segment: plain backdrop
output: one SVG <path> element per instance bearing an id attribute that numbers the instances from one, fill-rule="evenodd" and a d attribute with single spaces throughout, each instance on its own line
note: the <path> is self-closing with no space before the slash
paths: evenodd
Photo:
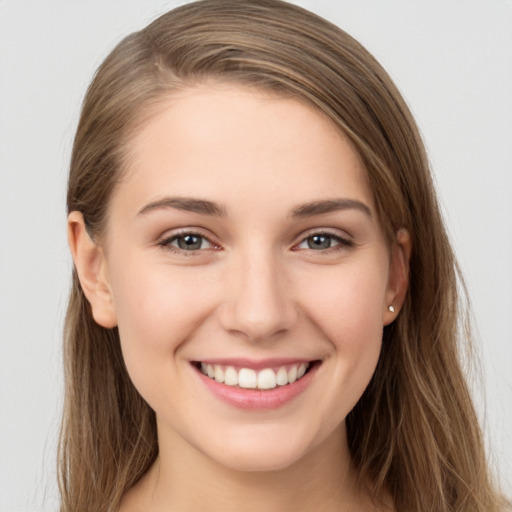
<path id="1" fill-rule="evenodd" d="M 65 239 L 65 183 L 72 139 L 82 97 L 97 65 L 123 36 L 146 25 L 159 14 L 183 2 L 156 0 L 0 0 L 0 512 L 49 511 L 58 509 L 55 469 L 56 443 L 62 399 L 61 334 L 71 267 Z M 508 493 L 512 494 L 512 239 L 512 0 L 305 0 L 296 2 L 330 19 L 361 41 L 386 67 L 408 101 L 424 135 L 448 227 L 468 284 L 476 319 L 482 364 L 485 374 L 485 391 L 475 384 L 475 393 L 489 448 Z"/>

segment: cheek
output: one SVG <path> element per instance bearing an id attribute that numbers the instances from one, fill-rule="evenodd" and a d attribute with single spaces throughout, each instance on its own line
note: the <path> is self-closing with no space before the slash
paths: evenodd
<path id="1" fill-rule="evenodd" d="M 144 261 L 139 262 L 135 259 L 117 270 L 111 278 L 115 305 L 120 332 L 124 333 L 126 339 L 133 339 L 168 351 L 170 342 L 174 339 L 178 339 L 181 331 L 188 330 L 206 314 L 209 297 L 205 293 L 200 294 L 197 285 L 201 278 L 193 273 L 160 264 L 149 265 Z"/>
<path id="2" fill-rule="evenodd" d="M 386 288 L 386 269 L 381 269 L 377 263 L 361 269 L 349 268 L 340 269 L 328 278 L 316 280 L 308 295 L 307 309 L 310 317 L 333 349 L 332 356 L 327 363 L 331 367 L 333 379 L 337 384 L 332 390 L 334 395 L 331 399 L 338 400 L 340 392 L 344 398 L 338 402 L 343 405 L 340 411 L 342 418 L 353 408 L 366 388 L 375 370 L 381 350 L 383 327 L 383 306 Z"/>
<path id="3" fill-rule="evenodd" d="M 387 271 L 376 263 L 362 267 L 346 267 L 337 269 L 323 276 L 317 275 L 315 279 L 309 280 L 315 285 L 308 288 L 308 296 L 305 302 L 311 317 L 340 351 L 351 350 L 363 350 L 367 345 L 381 339 L 383 326 L 383 309 L 387 280 Z"/>
<path id="4" fill-rule="evenodd" d="M 117 269 L 111 278 L 123 356 L 130 376 L 142 395 L 154 379 L 171 378 L 180 368 L 174 368 L 174 355 L 209 314 L 214 300 L 210 292 L 200 293 L 197 287 L 200 276 L 193 277 L 190 272 L 158 266 L 151 267 L 132 261 Z"/>

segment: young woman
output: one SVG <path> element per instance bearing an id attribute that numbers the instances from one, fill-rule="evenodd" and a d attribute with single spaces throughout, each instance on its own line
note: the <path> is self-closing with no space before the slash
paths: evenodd
<path id="1" fill-rule="evenodd" d="M 214 510 L 431 511 L 496 511 L 504 509 L 487 468 L 481 435 L 459 360 L 458 345 L 468 337 L 460 327 L 457 268 L 439 212 L 421 139 L 406 105 L 384 70 L 360 45 L 340 29 L 302 9 L 277 0 L 204 0 L 175 9 L 121 42 L 100 67 L 87 93 L 74 144 L 68 189 L 69 237 L 75 268 L 65 331 L 66 401 L 60 452 L 62 511 Z"/>

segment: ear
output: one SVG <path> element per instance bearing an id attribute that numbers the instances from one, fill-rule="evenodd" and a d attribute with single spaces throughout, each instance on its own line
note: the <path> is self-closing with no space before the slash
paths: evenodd
<path id="1" fill-rule="evenodd" d="M 91 306 L 93 317 L 97 324 L 106 328 L 111 328 L 117 326 L 117 321 L 106 261 L 103 249 L 91 239 L 86 229 L 82 212 L 74 211 L 68 215 L 68 242 L 82 289 Z"/>
<path id="2" fill-rule="evenodd" d="M 387 325 L 396 319 L 405 299 L 408 287 L 409 279 L 409 264 L 411 253 L 411 238 L 409 232 L 404 229 L 400 229 L 397 233 L 395 242 L 391 245 L 391 253 L 389 275 L 384 307 L 385 308 L 383 320 L 384 325 Z M 389 306 L 393 307 L 394 311 L 389 311 Z"/>

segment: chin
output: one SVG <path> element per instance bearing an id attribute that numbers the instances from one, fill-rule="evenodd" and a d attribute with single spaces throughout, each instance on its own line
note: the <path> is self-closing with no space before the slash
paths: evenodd
<path id="1" fill-rule="evenodd" d="M 252 450 L 248 447 L 244 447 L 241 451 L 230 449 L 221 454 L 216 457 L 217 462 L 228 469 L 241 472 L 263 472 L 278 471 L 286 469 L 301 459 L 301 455 L 294 452 L 282 450 L 278 451 L 273 449 L 265 450 L 256 448 Z"/>
<path id="2" fill-rule="evenodd" d="M 283 470 L 290 467 L 305 457 L 316 444 L 305 437 L 290 435 L 289 431 L 286 435 L 280 435 L 272 429 L 255 429 L 255 432 L 242 432 L 235 436 L 230 436 L 229 441 L 224 440 L 215 444 L 214 450 L 208 450 L 207 455 L 221 465 L 231 470 L 245 472 L 263 472 Z"/>

